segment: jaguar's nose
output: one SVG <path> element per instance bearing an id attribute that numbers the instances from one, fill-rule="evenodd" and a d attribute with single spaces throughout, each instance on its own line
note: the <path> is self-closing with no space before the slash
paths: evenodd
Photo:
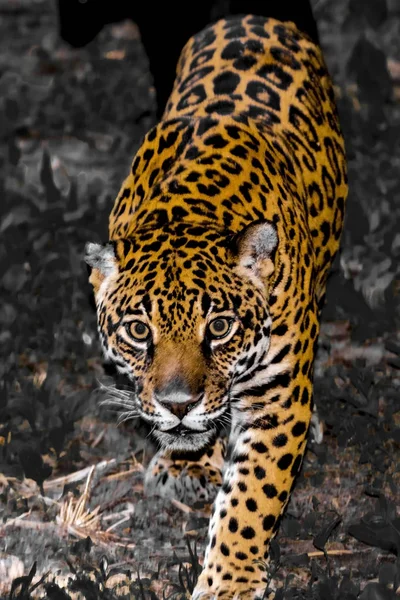
<path id="1" fill-rule="evenodd" d="M 185 381 L 178 377 L 173 378 L 168 384 L 162 387 L 155 388 L 155 395 L 158 402 L 181 420 L 196 406 L 198 405 L 202 394 L 193 392 L 186 383 Z"/>
<path id="2" fill-rule="evenodd" d="M 165 398 L 159 402 L 173 414 L 181 420 L 194 408 L 198 405 L 200 401 L 199 398 L 191 398 L 186 401 L 166 401 Z"/>

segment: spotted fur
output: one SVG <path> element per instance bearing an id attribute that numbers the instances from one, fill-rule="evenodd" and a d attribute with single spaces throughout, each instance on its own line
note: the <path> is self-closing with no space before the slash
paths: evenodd
<path id="1" fill-rule="evenodd" d="M 344 146 L 336 111 L 333 88 L 319 48 L 292 24 L 248 15 L 220 21 L 190 39 L 180 57 L 174 89 L 161 122 L 146 135 L 111 212 L 109 227 L 110 241 L 105 247 L 90 243 L 87 253 L 97 304 L 100 336 L 106 354 L 135 383 L 134 410 L 152 424 L 161 448 L 147 475 L 147 487 L 193 501 L 197 495 L 208 500 L 224 478 L 214 505 L 205 564 L 192 598 L 254 598 L 261 595 L 267 578 L 262 562 L 267 561 L 269 543 L 276 530 L 302 462 L 312 410 L 312 370 L 319 329 L 319 315 L 329 269 L 338 248 L 347 189 Z M 230 425 L 229 444 L 224 464 L 220 442 L 213 446 L 225 425 Z M 223 329 L 224 337 L 214 336 Z"/>

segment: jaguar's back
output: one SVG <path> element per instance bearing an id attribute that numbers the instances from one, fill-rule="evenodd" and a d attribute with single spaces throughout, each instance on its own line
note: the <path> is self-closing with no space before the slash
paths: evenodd
<path id="1" fill-rule="evenodd" d="M 249 221 L 275 218 L 278 212 L 285 217 L 289 228 L 294 212 L 307 223 L 315 251 L 315 265 L 322 273 L 319 281 L 323 284 L 332 259 L 338 249 L 347 190 L 344 144 L 340 129 L 332 84 L 319 47 L 291 24 L 253 16 L 225 19 L 193 36 L 184 49 L 178 65 L 175 85 L 160 125 L 150 133 L 137 155 L 130 175 L 116 203 L 110 221 L 110 240 L 129 234 L 142 223 L 144 214 L 153 212 L 161 197 L 171 220 L 173 207 L 186 208 L 192 214 L 194 198 L 204 208 L 198 216 L 191 214 L 192 219 L 238 232 Z M 123 196 L 126 187 L 136 192 L 128 199 Z M 277 199 L 270 203 L 269 195 Z M 178 180 L 186 185 L 176 185 Z"/>
<path id="2" fill-rule="evenodd" d="M 188 502 L 210 497 L 221 478 L 223 448 L 216 437 L 222 423 L 231 423 L 223 483 L 216 499 L 204 569 L 193 597 L 252 598 L 262 591 L 266 576 L 262 565 L 301 464 L 312 411 L 312 369 L 319 328 L 319 313 L 328 271 L 339 244 L 347 188 L 344 147 L 337 116 L 332 86 L 319 48 L 292 24 L 248 15 L 220 21 L 191 38 L 181 55 L 175 85 L 161 122 L 147 134 L 122 187 L 110 217 L 110 245 L 89 244 L 87 259 L 93 268 L 91 279 L 95 290 L 100 333 L 105 353 L 135 383 L 134 411 L 152 424 L 162 449 L 151 464 L 146 487 Z"/>

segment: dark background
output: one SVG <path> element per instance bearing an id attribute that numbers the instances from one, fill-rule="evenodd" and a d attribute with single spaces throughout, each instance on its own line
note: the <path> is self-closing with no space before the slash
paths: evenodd
<path id="1" fill-rule="evenodd" d="M 31 598 L 117 598 L 117 590 L 127 598 L 162 598 L 162 592 L 179 597 L 192 587 L 198 567 L 194 547 L 203 556 L 209 507 L 187 507 L 143 496 L 143 471 L 154 449 L 140 423 L 128 423 L 116 428 L 116 416 L 100 404 L 113 382 L 102 363 L 83 252 L 85 241 L 106 241 L 108 212 L 143 135 L 155 121 L 155 99 L 149 67 L 136 26 L 129 21 L 105 27 L 90 45 L 74 50 L 58 36 L 55 3 L 49 0 L 0 0 L 0 597 Z M 391 600 L 400 584 L 399 452 L 400 414 L 399 256 L 400 252 L 400 2 L 396 0 L 314 0 L 313 6 L 326 59 L 336 87 L 349 164 L 350 192 L 341 252 L 330 279 L 315 378 L 315 398 L 326 429 L 323 445 L 310 445 L 304 467 L 274 547 L 274 585 L 283 586 L 277 598 L 328 600 Z M 89 466 L 96 467 L 88 482 Z"/>

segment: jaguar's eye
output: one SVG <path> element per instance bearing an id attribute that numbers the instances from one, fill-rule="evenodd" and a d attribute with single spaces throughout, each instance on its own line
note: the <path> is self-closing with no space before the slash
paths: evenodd
<path id="1" fill-rule="evenodd" d="M 208 332 L 213 339 L 219 339 L 224 337 L 230 332 L 232 325 L 233 321 L 232 319 L 222 318 L 217 318 L 211 321 L 208 326 Z"/>
<path id="2" fill-rule="evenodd" d="M 131 335 L 136 341 L 141 342 L 146 341 L 150 336 L 150 330 L 148 326 L 144 323 L 140 321 L 133 321 L 129 326 L 129 331 Z"/>

